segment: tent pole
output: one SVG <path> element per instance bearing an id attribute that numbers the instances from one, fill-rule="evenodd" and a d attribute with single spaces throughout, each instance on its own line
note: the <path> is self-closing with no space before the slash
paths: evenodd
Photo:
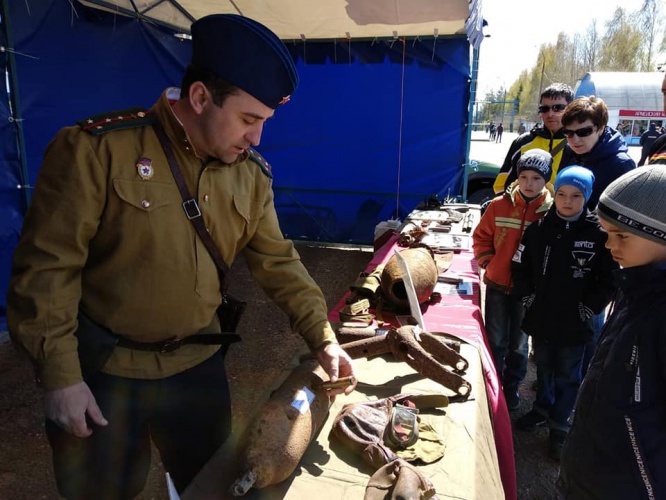
<path id="1" fill-rule="evenodd" d="M 467 202 L 468 178 L 470 163 L 470 154 L 472 127 L 474 116 L 474 106 L 476 102 L 477 82 L 478 73 L 479 49 L 473 47 L 472 52 L 472 67 L 471 76 L 470 95 L 468 107 L 468 114 L 466 136 L 466 144 L 462 196 L 464 202 Z"/>
<path id="2" fill-rule="evenodd" d="M 18 78 L 16 72 L 16 66 L 13 37 L 9 13 L 8 0 L 2 0 L 0 5 L 1 9 L 2 23 L 4 27 L 8 50 L 5 50 L 7 58 L 7 70 L 10 94 L 10 101 L 12 116 L 9 118 L 13 121 L 17 134 L 17 143 L 19 156 L 18 160 L 20 168 L 21 183 L 18 188 L 23 190 L 26 211 L 30 201 L 30 191 L 32 188 L 29 183 L 28 171 L 26 161 L 25 144 L 23 130 L 21 125 L 22 117 L 19 94 Z"/>

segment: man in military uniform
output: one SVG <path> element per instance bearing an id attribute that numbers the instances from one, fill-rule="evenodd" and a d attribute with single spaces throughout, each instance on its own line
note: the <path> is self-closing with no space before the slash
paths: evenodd
<path id="1" fill-rule="evenodd" d="M 252 273 L 269 296 L 288 314 L 292 328 L 302 336 L 332 380 L 354 374 L 351 360 L 338 344 L 329 323 L 323 295 L 303 266 L 291 242 L 283 238 L 274 207 L 271 175 L 267 164 L 250 148 L 259 144 L 264 123 L 295 89 L 299 80 L 292 59 L 281 41 L 263 25 L 241 16 L 213 14 L 192 24 L 193 55 L 180 89 L 168 88 L 150 110 L 135 109 L 95 116 L 60 131 L 48 147 L 14 260 L 7 313 L 11 337 L 33 358 L 38 382 L 44 388 L 46 425 L 59 491 L 67 498 L 133 498 L 143 489 L 150 462 L 150 437 L 155 443 L 178 490 L 183 490 L 231 432 L 230 401 L 221 345 L 220 324 L 215 312 L 223 299 L 216 264 L 183 210 L 184 205 L 155 128 L 160 124 L 206 228 L 228 266 L 242 251 Z M 121 339 L 99 371 L 82 374 L 79 343 L 82 324 L 90 324 Z M 215 343 L 197 341 L 212 338 Z"/>

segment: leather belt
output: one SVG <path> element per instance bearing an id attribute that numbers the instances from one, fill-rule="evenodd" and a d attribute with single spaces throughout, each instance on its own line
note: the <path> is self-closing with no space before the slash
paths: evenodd
<path id="1" fill-rule="evenodd" d="M 175 351 L 184 345 L 192 344 L 207 345 L 227 345 L 240 341 L 241 337 L 236 334 L 226 334 L 197 334 L 181 338 L 177 338 L 156 342 L 137 342 L 121 337 L 118 339 L 117 346 L 124 348 L 143 351 L 150 351 L 164 353 L 169 353 Z"/>

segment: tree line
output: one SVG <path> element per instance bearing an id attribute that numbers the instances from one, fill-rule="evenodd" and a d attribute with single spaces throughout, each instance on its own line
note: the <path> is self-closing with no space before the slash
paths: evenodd
<path id="1" fill-rule="evenodd" d="M 588 72 L 647 72 L 660 70 L 664 62 L 658 59 L 660 52 L 666 49 L 666 36 L 663 0 L 645 0 L 642 6 L 638 11 L 630 12 L 618 6 L 611 19 L 600 26 L 596 19 L 592 20 L 585 31 L 570 36 L 561 31 L 555 43 L 542 44 L 536 61 L 532 68 L 524 70 L 509 88 L 490 89 L 483 98 L 484 103 L 477 107 L 475 122 L 504 121 L 505 127 L 516 130 L 518 122 L 538 122 L 537 108 L 541 91 L 552 83 L 559 82 L 568 83 L 574 89 L 576 82 Z M 518 106 L 514 121 L 510 124 L 512 104 L 491 103 L 494 101 L 509 101 L 518 100 Z"/>

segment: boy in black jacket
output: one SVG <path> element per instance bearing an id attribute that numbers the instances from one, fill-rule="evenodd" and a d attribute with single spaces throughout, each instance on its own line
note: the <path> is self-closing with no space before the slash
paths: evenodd
<path id="1" fill-rule="evenodd" d="M 545 217 L 527 229 L 512 262 L 514 293 L 522 298 L 526 311 L 522 325 L 523 331 L 532 336 L 537 373 L 537 394 L 532 410 L 516 421 L 516 426 L 523 430 L 530 430 L 547 422 L 550 428 L 549 441 L 549 455 L 558 461 L 570 426 L 569 420 L 581 381 L 581 370 L 585 343 L 593 336 L 591 316 L 602 311 L 611 300 L 614 289 L 612 271 L 618 267 L 605 247 L 606 233 L 601 229 L 596 215 L 585 207 L 593 188 L 594 176 L 587 168 L 572 166 L 559 171 L 555 183 L 555 203 Z"/>
<path id="2" fill-rule="evenodd" d="M 614 273 L 619 290 L 576 402 L 575 416 L 562 456 L 559 484 L 566 500 L 666 499 L 666 165 L 648 165 L 624 174 L 608 186 L 601 195 L 597 211 L 603 228 L 608 234 L 607 246 L 622 268 Z"/>

